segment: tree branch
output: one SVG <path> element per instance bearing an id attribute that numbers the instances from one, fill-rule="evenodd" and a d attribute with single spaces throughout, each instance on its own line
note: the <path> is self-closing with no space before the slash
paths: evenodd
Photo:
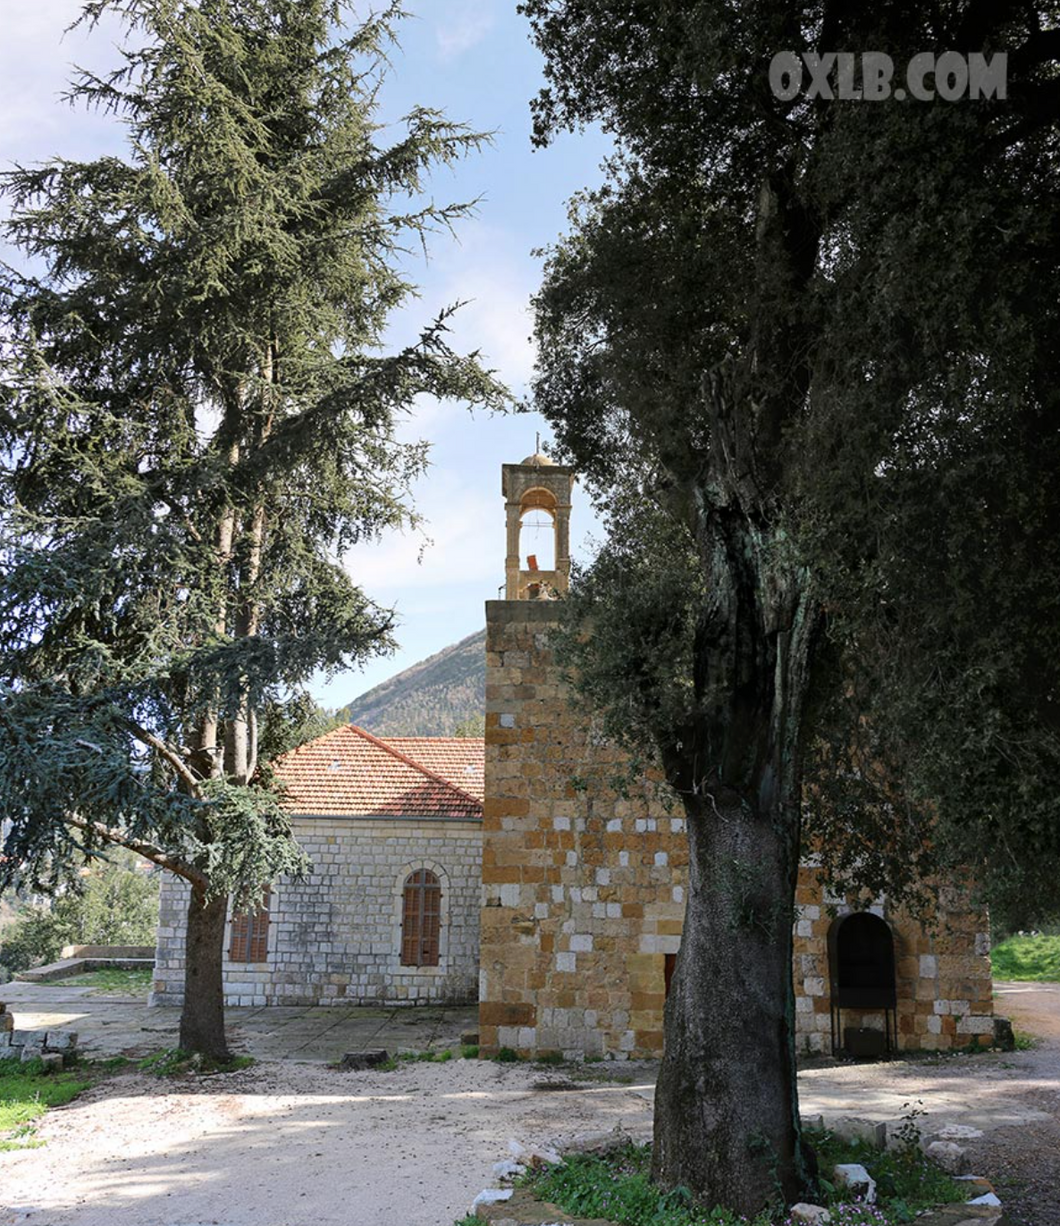
<path id="1" fill-rule="evenodd" d="M 63 820 L 69 825 L 94 834 L 112 844 L 131 850 L 152 862 L 185 879 L 198 888 L 205 889 L 209 884 L 206 876 L 194 867 L 150 844 L 123 834 L 100 823 L 67 816 Z"/>
<path id="2" fill-rule="evenodd" d="M 192 769 L 187 765 L 177 752 L 158 737 L 141 727 L 133 721 L 123 716 L 120 721 L 141 743 L 155 750 L 174 770 L 190 789 L 190 795 L 201 797 L 199 781 Z"/>

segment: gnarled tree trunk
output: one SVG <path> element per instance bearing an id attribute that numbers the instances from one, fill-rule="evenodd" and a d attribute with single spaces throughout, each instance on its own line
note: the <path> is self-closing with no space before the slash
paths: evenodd
<path id="1" fill-rule="evenodd" d="M 664 1056 L 656 1095 L 654 1175 L 664 1186 L 687 1186 L 700 1201 L 753 1215 L 771 1201 L 789 1204 L 806 1193 L 807 1174 L 800 1144 L 796 1085 L 792 934 L 801 834 L 801 741 L 819 615 L 810 580 L 785 549 L 783 519 L 773 494 L 782 469 L 782 431 L 776 423 L 784 407 L 753 403 L 751 365 L 726 364 L 712 373 L 703 389 L 711 417 L 710 470 L 699 492 L 696 530 L 708 594 L 697 631 L 696 711 L 691 723 L 670 746 L 660 746 L 668 778 L 681 796 L 689 819 L 690 873 L 682 942 L 666 1008 Z"/>

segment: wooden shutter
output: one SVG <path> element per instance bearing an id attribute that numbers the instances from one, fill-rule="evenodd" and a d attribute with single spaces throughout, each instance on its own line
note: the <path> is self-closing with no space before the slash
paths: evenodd
<path id="1" fill-rule="evenodd" d="M 411 966 L 438 966 L 440 958 L 441 888 L 437 876 L 429 870 L 421 869 L 409 875 L 404 886 L 402 925 L 401 964 Z"/>
<path id="2" fill-rule="evenodd" d="M 229 952 L 229 961 L 236 963 L 266 963 L 268 958 L 269 906 L 271 891 L 267 888 L 263 895 L 261 908 L 254 912 L 232 916 Z"/>

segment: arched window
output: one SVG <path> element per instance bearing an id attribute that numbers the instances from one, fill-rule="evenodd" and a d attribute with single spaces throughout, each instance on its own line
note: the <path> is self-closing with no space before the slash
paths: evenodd
<path id="1" fill-rule="evenodd" d="M 403 897 L 401 964 L 409 966 L 437 966 L 439 962 L 441 905 L 441 890 L 438 877 L 428 869 L 419 869 L 410 874 L 405 881 Z"/>

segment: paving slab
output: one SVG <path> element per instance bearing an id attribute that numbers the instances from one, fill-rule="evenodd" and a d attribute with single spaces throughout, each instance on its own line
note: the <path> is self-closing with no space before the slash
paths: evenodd
<path id="1" fill-rule="evenodd" d="M 477 1006 L 380 1007 L 336 1006 L 229 1007 L 225 1013 L 232 1048 L 260 1059 L 278 1059 L 312 1063 L 336 1063 L 346 1052 L 380 1047 L 395 1053 L 402 1050 L 440 1050 L 459 1046 L 461 1032 L 477 1028 Z M 19 982 L 0 986 L 0 1000 L 5 1001 L 21 1029 L 72 1029 L 78 1032 L 86 1055 L 102 1058 L 119 1054 L 140 1055 L 176 1045 L 180 1010 L 171 1006 L 148 1006 L 144 999 L 94 995 L 90 986 Z"/>

